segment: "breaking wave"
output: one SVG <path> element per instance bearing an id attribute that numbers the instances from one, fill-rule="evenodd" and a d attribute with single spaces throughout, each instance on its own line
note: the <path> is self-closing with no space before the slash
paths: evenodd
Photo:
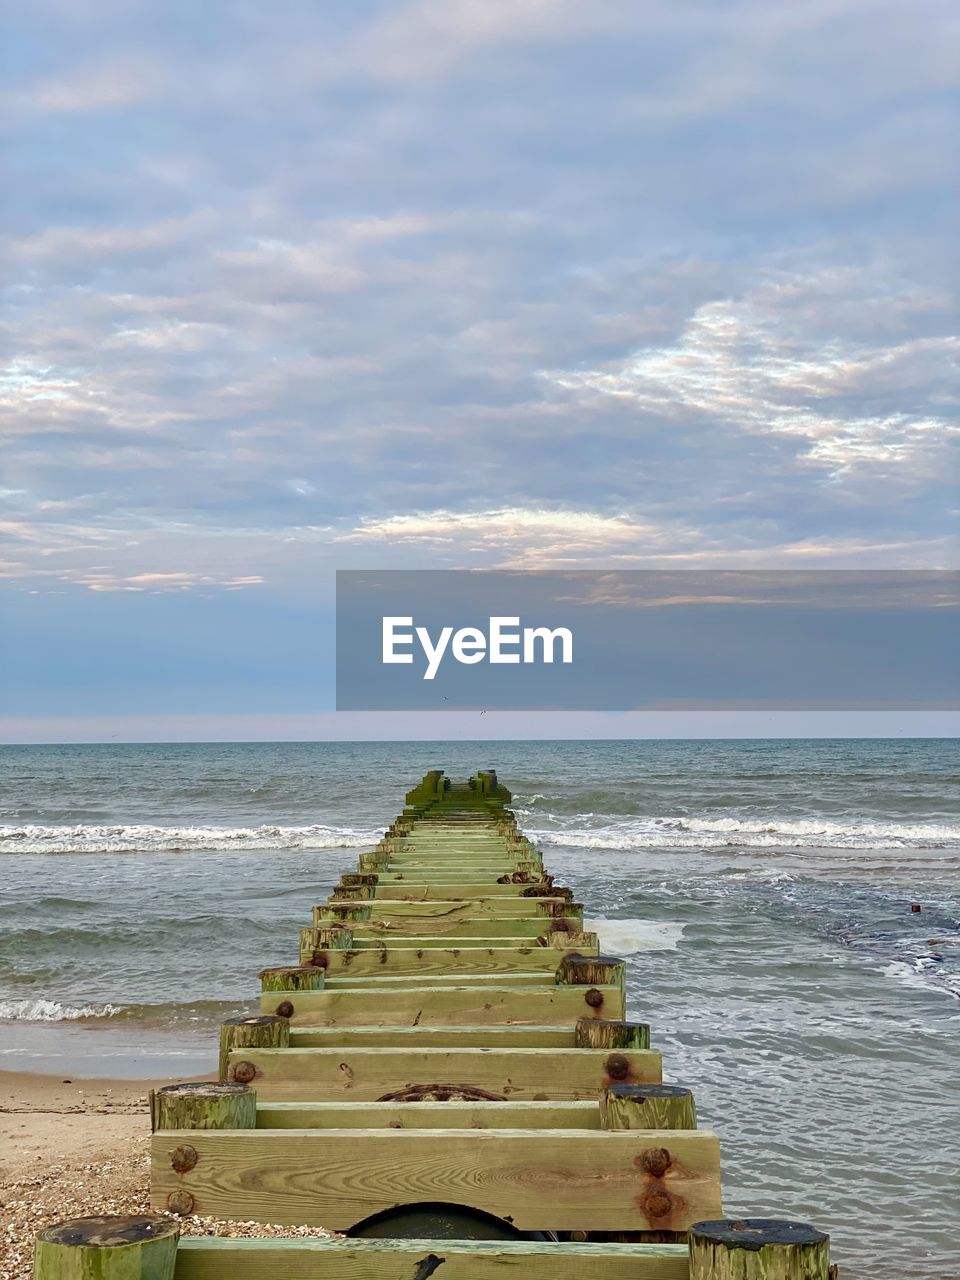
<path id="1" fill-rule="evenodd" d="M 16 825 L 0 824 L 0 853 L 114 853 L 250 851 L 311 849 L 362 848 L 376 842 L 382 833 L 314 824 L 302 826 L 263 825 L 248 827 L 121 825 Z"/>

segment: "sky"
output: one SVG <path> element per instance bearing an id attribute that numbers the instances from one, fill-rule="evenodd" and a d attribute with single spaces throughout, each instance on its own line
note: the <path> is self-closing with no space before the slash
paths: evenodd
<path id="1" fill-rule="evenodd" d="M 3 21 L 0 386 L 4 683 L 2 732 L 10 739 L 378 735 L 376 723 L 333 716 L 333 572 L 339 568 L 947 568 L 957 566 L 957 91 L 960 14 L 952 0 L 810 0 L 799 6 L 756 0 L 356 0 L 266 5 L 238 0 L 8 0 Z M 424 726 L 405 721 L 387 736 L 419 735 Z M 570 718 L 554 732 L 578 733 L 586 722 Z"/>

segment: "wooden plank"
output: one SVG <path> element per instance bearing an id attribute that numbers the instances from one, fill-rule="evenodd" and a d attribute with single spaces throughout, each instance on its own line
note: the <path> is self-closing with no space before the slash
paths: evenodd
<path id="1" fill-rule="evenodd" d="M 151 1204 L 166 1209 L 168 1196 L 189 1193 L 192 1212 L 220 1217 L 347 1230 L 370 1216 L 402 1204 L 440 1202 L 465 1205 L 510 1221 L 520 1230 L 683 1231 L 695 1222 L 722 1217 L 719 1187 L 719 1145 L 714 1134 L 703 1131 L 597 1132 L 590 1130 L 357 1129 L 309 1130 L 179 1130 L 159 1132 L 152 1137 Z M 172 1168 L 176 1149 L 186 1144 L 196 1150 L 196 1164 L 181 1173 Z"/>
<path id="2" fill-rule="evenodd" d="M 389 987 L 381 986 L 292 993 L 262 993 L 261 1012 L 274 1015 L 280 1003 L 292 1003 L 291 1025 L 428 1026 L 507 1023 L 540 1025 L 574 1023 L 578 1018 L 592 1016 L 621 1021 L 625 1016 L 624 993 L 616 987 L 590 989 L 574 986 L 535 987 L 492 985 L 475 986 L 438 984 L 429 988 Z M 599 991 L 603 1002 L 593 1007 L 585 998 L 591 990 Z"/>
<path id="3" fill-rule="evenodd" d="M 514 1274 L 528 1280 L 668 1280 L 688 1280 L 687 1246 L 671 1244 L 562 1244 L 520 1241 L 381 1240 L 235 1239 L 209 1237 L 185 1237 L 180 1240 L 176 1258 L 175 1280 L 275 1280 L 279 1275 L 288 1280 L 415 1280 L 442 1264 L 442 1280 L 501 1280 Z"/>
<path id="4" fill-rule="evenodd" d="M 416 918 L 426 924 L 427 919 L 449 921 L 468 920 L 472 922 L 489 917 L 548 918 L 556 914 L 566 917 L 582 917 L 582 905 L 570 903 L 562 898 L 546 898 L 478 895 L 465 899 L 434 899 L 414 901 L 390 899 L 345 899 L 326 904 L 328 908 L 333 905 L 372 908 L 372 919 Z M 325 918 L 336 918 L 335 912 L 330 912 Z M 554 904 L 557 911 L 551 911 L 549 904 Z M 424 932 L 434 931 L 425 927 Z"/>
<path id="5" fill-rule="evenodd" d="M 555 971 L 530 969 L 526 971 L 464 972 L 451 971 L 447 972 L 423 973 L 416 971 L 395 975 L 377 973 L 371 976 L 353 975 L 349 971 L 325 980 L 322 990 L 361 989 L 372 986 L 394 989 L 398 987 L 419 987 L 429 989 L 436 985 L 456 985 L 465 987 L 486 986 L 492 983 L 502 986 L 526 986 L 541 987 L 555 982 Z"/>
<path id="6" fill-rule="evenodd" d="M 327 981 L 337 978 L 387 976 L 426 976 L 431 974 L 474 973 L 496 974 L 541 972 L 541 982 L 546 975 L 555 974 L 564 954 L 563 950 L 528 945 L 519 947 L 401 947 L 393 943 L 388 947 L 343 950 L 335 948 L 316 950 L 311 947 L 301 954 L 302 962 L 318 964 L 325 969 Z"/>
<path id="7" fill-rule="evenodd" d="M 525 917 L 485 917 L 478 919 L 460 917 L 428 917 L 411 914 L 392 913 L 372 920 L 353 920 L 344 922 L 353 932 L 355 938 L 370 939 L 373 945 L 378 941 L 407 936 L 446 938 L 458 938 L 523 937 L 529 939 L 543 936 L 560 921 L 540 915 Z M 328 927 L 337 920 L 324 915 L 324 907 L 314 907 L 315 928 Z M 570 921 L 570 927 L 579 926 L 581 919 L 580 913 L 572 913 L 565 918 Z M 450 945 L 439 941 L 437 945 Z"/>
<path id="8" fill-rule="evenodd" d="M 575 1026 L 492 1026 L 396 1027 L 297 1027 L 290 1030 L 290 1047 L 333 1047 L 340 1046 L 373 1047 L 377 1046 L 526 1047 L 575 1048 Z"/>
<path id="9" fill-rule="evenodd" d="M 502 1096 L 507 1100 L 577 1100 L 596 1098 L 611 1084 L 656 1084 L 662 1081 L 661 1056 L 657 1051 L 592 1049 L 482 1048 L 404 1046 L 400 1047 L 314 1047 L 279 1049 L 242 1049 L 230 1053 L 230 1065 L 243 1061 L 255 1067 L 255 1075 L 244 1074 L 244 1081 L 256 1091 L 257 1101 L 322 1101 L 344 1096 L 356 1101 L 376 1101 L 385 1094 L 407 1086 L 438 1083 L 479 1088 Z"/>
<path id="10" fill-rule="evenodd" d="M 540 934 L 535 937 L 519 935 L 489 936 L 471 935 L 452 941 L 443 935 L 398 934 L 391 930 L 375 936 L 354 929 L 351 949 L 364 950 L 419 948 L 485 948 L 513 948 L 538 946 L 561 954 L 567 950 L 576 949 L 580 954 L 589 955 L 599 954 L 599 939 L 597 933 L 580 933 L 575 936 L 575 944 L 567 945 L 566 937 L 572 935 Z M 325 949 L 319 939 L 320 929 L 313 927 L 301 928 L 301 956 Z M 537 921 L 538 930 L 544 928 L 543 921 Z M 550 938 L 549 944 L 539 939 Z"/>
<path id="11" fill-rule="evenodd" d="M 256 1124 L 259 1128 L 323 1129 L 328 1128 L 425 1128 L 547 1129 L 558 1128 L 598 1130 L 602 1127 L 599 1108 L 594 1101 L 558 1101 L 463 1102 L 271 1102 L 258 1105 Z"/>
<path id="12" fill-rule="evenodd" d="M 530 886 L 511 884 L 498 884 L 492 875 L 488 880 L 478 880 L 436 883 L 428 881 L 418 882 L 409 879 L 399 883 L 378 883 L 371 901 L 398 900 L 417 902 L 442 901 L 455 901 L 474 898 L 497 899 L 520 899 L 524 889 Z"/>

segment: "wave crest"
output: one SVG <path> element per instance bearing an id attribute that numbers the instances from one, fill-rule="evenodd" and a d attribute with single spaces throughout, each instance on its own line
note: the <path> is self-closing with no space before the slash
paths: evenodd
<path id="1" fill-rule="evenodd" d="M 144 824 L 94 825 L 4 825 L 0 826 L 0 853 L 110 853 L 247 851 L 313 849 L 360 848 L 376 843 L 382 833 L 314 824 L 301 826 L 289 826 L 265 824 L 251 827 L 177 826 L 168 827 Z"/>

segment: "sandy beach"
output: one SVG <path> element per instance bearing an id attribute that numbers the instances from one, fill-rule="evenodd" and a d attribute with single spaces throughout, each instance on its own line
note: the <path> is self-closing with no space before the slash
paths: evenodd
<path id="1" fill-rule="evenodd" d="M 63 1218 L 88 1214 L 146 1211 L 148 1200 L 148 1139 L 150 1133 L 147 1090 L 172 1081 L 133 1081 L 106 1079 L 75 1079 L 20 1072 L 0 1072 L 0 1273 L 0 1280 L 30 1280 L 34 1236 L 41 1227 Z"/>

